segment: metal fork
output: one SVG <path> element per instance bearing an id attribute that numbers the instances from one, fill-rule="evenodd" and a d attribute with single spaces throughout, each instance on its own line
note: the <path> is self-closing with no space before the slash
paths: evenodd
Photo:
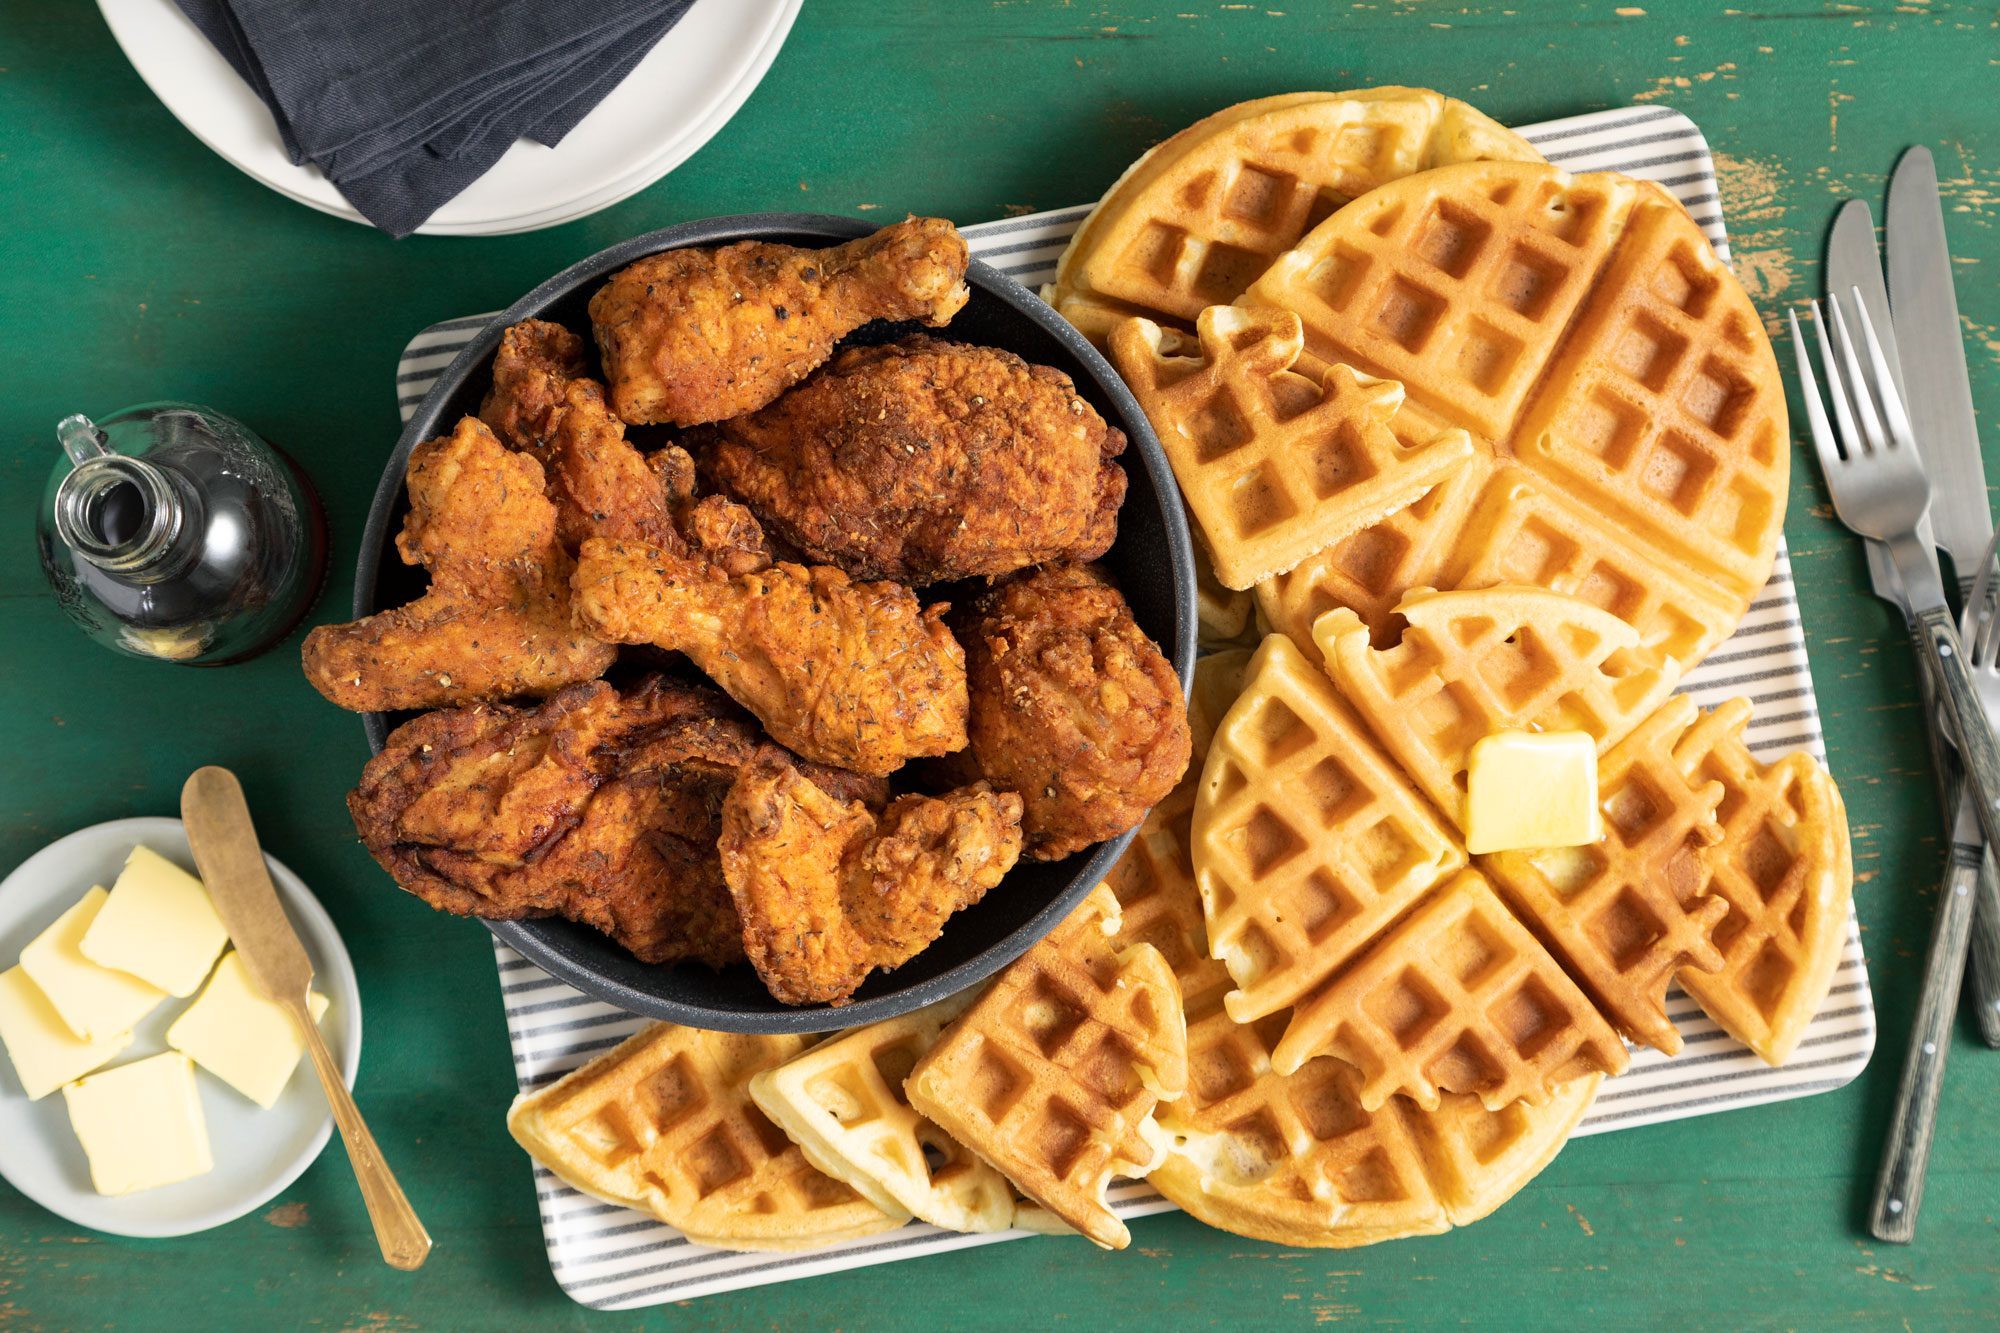
<path id="1" fill-rule="evenodd" d="M 1977 794 L 1976 810 L 1989 846 L 2000 847 L 2000 743 L 1982 709 L 1945 596 L 1939 572 L 1915 531 L 1929 504 L 1929 483 L 1916 448 L 1905 406 L 1891 379 L 1880 343 L 1856 289 L 1850 307 L 1862 332 L 1869 362 L 1865 370 L 1837 300 L 1829 300 L 1827 316 L 1812 302 L 1815 328 L 1838 434 L 1829 420 L 1794 311 L 1789 318 L 1814 446 L 1839 518 L 1851 531 L 1881 541 L 1890 551 L 1920 634 L 1915 637 L 1936 675 L 1947 716 L 1958 740 L 1967 780 Z"/>
<path id="2" fill-rule="evenodd" d="M 1957 873 L 1947 878 L 1950 889 L 1940 900 L 1927 955 L 1922 989 L 1888 1131 L 1870 1218 L 1871 1233 L 1893 1244 L 1912 1242 L 1934 1133 L 1936 1117 L 1975 908 L 1969 885 L 1981 854 L 1971 807 L 1961 803 L 1952 834 L 1952 856 Z M 1974 690 L 1989 709 L 2000 707 L 2000 584 L 1994 577 L 2000 534 L 1995 534 L 1967 599 L 1960 627 L 1963 641 L 1970 644 L 1969 659 Z"/>
<path id="3" fill-rule="evenodd" d="M 1983 709 L 1981 688 L 2000 698 L 2000 633 L 1988 592 L 1992 550 L 1966 609 L 1966 630 L 1976 649 L 1979 684 L 1952 623 L 1940 577 L 1915 529 L 1929 503 L 1929 486 L 1904 407 L 1858 289 L 1849 304 L 1869 355 L 1865 370 L 1837 298 L 1829 297 L 1826 315 L 1812 302 L 1817 340 L 1838 432 L 1829 420 L 1795 312 L 1789 318 L 1813 443 L 1837 513 L 1848 528 L 1884 543 L 1895 563 L 1916 629 L 1913 637 L 1929 664 L 1976 800 L 1960 811 L 1975 816 L 1988 845 L 2000 848 L 2000 747 Z M 1958 875 L 1938 906 L 1916 1021 L 1906 1056 L 1871 1217 L 1871 1231 L 1884 1240 L 1908 1243 L 1913 1238 L 1973 914 L 1970 876 Z M 1952 856 L 1973 836 L 1970 827 L 1954 831 Z"/>

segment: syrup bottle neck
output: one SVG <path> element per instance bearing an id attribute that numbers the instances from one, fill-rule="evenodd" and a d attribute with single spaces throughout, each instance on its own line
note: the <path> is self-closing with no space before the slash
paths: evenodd
<path id="1" fill-rule="evenodd" d="M 55 526 L 58 537 L 81 559 L 122 580 L 135 583 L 153 582 L 177 575 L 193 557 L 201 502 L 193 486 L 180 474 L 140 458 L 117 454 L 106 445 L 102 432 L 88 418 L 76 414 L 61 421 L 57 434 L 74 467 L 59 485 L 55 503 Z"/>

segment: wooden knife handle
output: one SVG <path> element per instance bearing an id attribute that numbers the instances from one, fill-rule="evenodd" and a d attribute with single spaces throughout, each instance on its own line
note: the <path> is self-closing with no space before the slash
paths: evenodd
<path id="1" fill-rule="evenodd" d="M 433 1242 L 398 1183 L 356 1105 L 316 1023 L 312 1019 L 302 996 L 286 1004 L 303 1033 L 308 1051 L 332 1109 L 385 1261 L 395 1269 L 415 1270 L 425 1262 Z"/>

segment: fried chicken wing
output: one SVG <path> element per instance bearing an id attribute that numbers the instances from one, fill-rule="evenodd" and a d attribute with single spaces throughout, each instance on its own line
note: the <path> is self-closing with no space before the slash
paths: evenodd
<path id="1" fill-rule="evenodd" d="M 886 346 L 847 349 L 814 377 L 756 414 L 692 433 L 686 440 L 704 474 L 753 510 L 770 531 L 814 561 L 836 565 L 859 579 L 891 578 L 914 585 L 972 576 L 997 576 L 1056 559 L 1095 559 L 1111 547 L 1128 479 L 1114 459 L 1126 439 L 1077 394 L 1070 377 L 1002 351 L 919 336 Z"/>
<path id="2" fill-rule="evenodd" d="M 878 817 L 860 802 L 842 801 L 784 760 L 765 757 L 743 767 L 725 800 L 719 846 L 723 872 L 740 918 L 747 955 L 774 997 L 787 1004 L 846 1004 L 871 971 L 896 967 L 933 943 L 952 914 L 980 900 L 1010 870 L 1020 853 L 1020 798 L 979 784 L 937 798 L 906 794 Z"/>
<path id="3" fill-rule="evenodd" d="M 965 745 L 966 693 L 963 652 L 943 621 L 944 606 L 924 607 L 910 590 L 894 583 L 856 583 L 836 569 L 779 563 L 763 571 L 729 577 L 711 565 L 643 544 L 594 539 L 584 543 L 574 579 L 576 623 L 592 635 L 615 643 L 648 644 L 683 653 L 762 722 L 773 738 L 806 758 L 872 775 L 888 774 L 913 757 L 949 754 Z"/>
<path id="4" fill-rule="evenodd" d="M 583 340 L 564 326 L 549 321 L 527 320 L 508 327 L 503 334 L 492 365 L 492 384 L 478 415 L 510 447 L 540 454 L 553 435 L 569 381 L 582 375 L 585 367 Z"/>
<path id="5" fill-rule="evenodd" d="M 1009 581 L 978 598 L 959 627 L 967 658 L 970 705 L 968 750 L 947 763 L 958 779 L 982 778 L 1024 797 L 1023 828 L 1029 857 L 1054 861 L 1133 827 L 1174 787 L 1189 763 L 1191 741 L 1184 692 L 1169 662 L 1138 626 L 1118 589 L 1091 567 L 1059 563 Z"/>
<path id="6" fill-rule="evenodd" d="M 592 299 L 588 309 L 617 414 L 630 424 L 691 424 L 721 420 L 761 408 L 824 362 L 840 338 L 873 319 L 916 320 L 941 327 L 966 304 L 967 246 L 950 223 L 941 219 L 912 217 L 861 239 L 822 250 L 748 241 L 715 249 L 688 248 L 651 255 L 618 272 Z"/>
<path id="7" fill-rule="evenodd" d="M 548 490 L 557 508 L 559 538 L 572 553 L 590 536 L 676 546 L 682 541 L 674 516 L 676 506 L 690 503 L 694 480 L 687 454 L 671 444 L 650 459 L 625 438 L 625 424 L 611 413 L 598 383 L 579 377 L 567 383 L 548 447 Z"/>
<path id="8" fill-rule="evenodd" d="M 625 424 L 610 410 L 601 384 L 581 375 L 581 340 L 560 326 L 528 320 L 507 329 L 495 363 L 495 381 L 482 409 L 482 417 L 510 446 L 534 452 L 545 464 L 548 493 L 557 510 L 557 531 L 565 549 L 574 553 L 584 540 L 594 536 L 659 545 L 707 560 L 732 574 L 759 570 L 770 562 L 770 549 L 760 526 L 746 508 L 722 496 L 697 497 L 695 464 L 683 448 L 670 444 L 647 456 L 626 438 Z"/>
<path id="9" fill-rule="evenodd" d="M 544 696 L 566 685 L 600 676 L 615 657 L 615 648 L 571 626 L 571 560 L 558 539 L 556 508 L 546 497 L 543 468 L 532 456 L 507 449 L 482 422 L 468 416 L 447 436 L 426 441 L 413 451 L 407 472 L 411 507 L 396 546 L 404 561 L 427 569 L 431 587 L 410 604 L 344 624 L 316 627 L 306 638 L 301 654 L 307 679 L 331 702 L 354 711 L 413 709 L 522 695 Z"/>
<path id="10" fill-rule="evenodd" d="M 400 886 L 443 911 L 497 920 L 559 915 L 602 930 L 646 963 L 693 959 L 719 966 L 743 959 L 742 929 L 722 874 L 717 847 L 724 799 L 740 767 L 761 756 L 792 762 L 719 695 L 705 688 L 651 678 L 624 696 L 602 681 L 571 686 L 534 709 L 488 704 L 431 712 L 394 730 L 347 803 L 368 850 Z M 879 807 L 886 799 L 885 783 L 808 765 L 815 779 L 848 799 Z"/>

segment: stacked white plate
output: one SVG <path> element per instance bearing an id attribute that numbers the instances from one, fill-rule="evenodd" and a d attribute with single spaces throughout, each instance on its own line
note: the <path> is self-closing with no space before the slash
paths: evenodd
<path id="1" fill-rule="evenodd" d="M 439 210 L 418 232 L 429 235 L 498 235 L 525 232 L 573 221 L 626 199 L 680 165 L 722 128 L 759 84 L 784 42 L 804 0 L 699 0 L 620 85 L 554 149 L 526 142 L 516 143 L 487 174 Z M 171 0 L 98 0 L 115 39 L 150 88 L 191 133 L 246 174 L 300 203 L 351 221 L 365 222 L 320 171 L 290 163 L 268 110 Z"/>

